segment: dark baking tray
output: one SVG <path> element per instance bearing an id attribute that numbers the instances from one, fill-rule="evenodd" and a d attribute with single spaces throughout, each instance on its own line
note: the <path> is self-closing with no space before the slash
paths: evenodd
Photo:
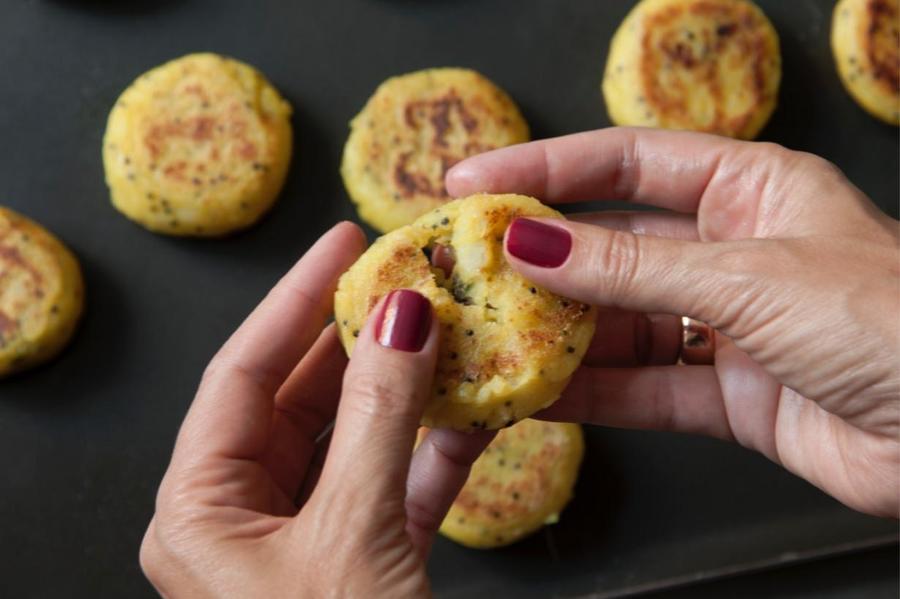
<path id="1" fill-rule="evenodd" d="M 137 549 L 179 425 L 207 360 L 264 293 L 321 232 L 339 219 L 355 217 L 338 178 L 339 159 L 349 120 L 380 81 L 393 74 L 436 65 L 470 65 L 494 79 L 517 99 L 538 138 L 608 125 L 598 87 L 610 35 L 633 3 L 615 1 L 434 0 L 251 1 L 241 0 L 2 0 L 0 18 L 0 201 L 39 220 L 66 240 L 82 259 L 89 290 L 89 310 L 72 347 L 54 364 L 0 384 L 0 566 L 2 595 L 13 597 L 137 597 L 152 593 L 137 567 Z M 467 550 L 440 539 L 429 565 L 436 589 L 444 596 L 606 596 L 891 541 L 897 524 L 857 515 L 759 456 L 733 445 L 697 437 L 588 429 L 588 452 L 576 497 L 559 524 L 517 545 L 494 553 Z M 254 229 L 224 241 L 185 241 L 151 235 L 111 210 L 102 178 L 100 143 L 107 112 L 118 94 L 138 73 L 167 59 L 198 49 L 232 54 L 260 67 L 294 104 L 297 153 L 284 194 L 270 216 Z M 842 90 L 830 61 L 828 35 L 831 1 L 760 1 L 781 35 L 785 74 L 780 107 L 762 137 L 831 158 L 887 212 L 898 214 L 898 132 L 866 116 Z"/>

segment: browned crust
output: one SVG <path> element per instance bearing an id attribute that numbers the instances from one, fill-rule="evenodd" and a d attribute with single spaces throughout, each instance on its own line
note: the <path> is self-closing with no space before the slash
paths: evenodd
<path id="1" fill-rule="evenodd" d="M 15 221 L 11 221 L 9 227 L 0 239 L 0 276 L 0 280 L 11 275 L 15 271 L 23 271 L 27 273 L 31 281 L 31 295 L 38 300 L 45 296 L 45 279 L 41 272 L 23 256 L 17 247 L 3 243 L 13 231 L 23 231 L 22 227 L 16 225 Z M 13 335 L 19 328 L 18 320 L 12 316 L 0 311 L 0 344 Z M 36 242 L 35 239 L 28 242 Z"/>
<path id="2" fill-rule="evenodd" d="M 900 14 L 898 14 L 898 3 L 887 0 L 868 0 L 866 7 L 867 23 L 862 37 L 864 50 L 871 65 L 873 79 L 894 95 L 900 95 Z"/>
<path id="3" fill-rule="evenodd" d="M 483 107 L 483 102 L 477 97 L 466 100 L 459 95 L 453 87 L 445 94 L 436 98 L 409 101 L 405 104 L 403 112 L 405 125 L 413 131 L 430 130 L 430 139 L 426 147 L 400 154 L 392 170 L 394 182 L 398 191 L 398 198 L 410 199 L 416 196 L 426 196 L 443 200 L 450 198 L 444 186 L 444 175 L 454 164 L 471 155 L 493 149 L 492 145 L 479 142 L 477 137 L 482 129 L 481 121 L 470 108 Z M 442 166 L 439 178 L 431 174 L 417 172 L 409 167 L 409 160 L 417 152 L 425 152 Z M 447 142 L 447 135 L 458 123 L 469 138 L 461 155 L 451 151 Z"/>
<path id="4" fill-rule="evenodd" d="M 524 462 L 504 463 L 504 467 L 530 472 L 528 477 L 503 485 L 485 474 L 467 482 L 454 503 L 456 507 L 460 508 L 475 520 L 515 520 L 530 513 L 534 506 L 543 502 L 543 498 L 552 487 L 552 468 L 563 451 L 559 444 L 549 442 L 544 444 L 539 452 L 530 454 Z M 488 487 L 494 500 L 484 502 L 479 500 L 474 490 Z"/>
<path id="5" fill-rule="evenodd" d="M 260 160 L 260 150 L 255 142 L 248 136 L 249 126 L 247 115 L 253 110 L 251 105 L 231 99 L 222 113 L 212 112 L 187 118 L 177 117 L 149 124 L 142 140 L 151 160 L 149 170 L 161 169 L 164 178 L 181 183 L 189 182 L 196 186 L 206 184 L 215 185 L 229 178 L 227 172 L 210 178 L 209 172 L 219 170 L 215 167 L 222 159 L 220 148 L 226 145 L 230 147 L 230 158 L 238 163 L 249 164 L 255 170 L 263 170 L 267 167 Z M 208 143 L 216 144 L 211 150 L 209 162 L 202 160 L 164 162 L 167 142 L 174 139 L 186 140 L 195 144 Z M 203 111 L 210 109 L 211 101 L 207 92 L 201 84 L 191 84 L 176 93 L 187 96 L 197 96 L 197 101 Z"/>
<path id="6" fill-rule="evenodd" d="M 754 109 L 768 100 L 765 65 L 768 45 L 764 25 L 750 7 L 716 2 L 697 1 L 688 6 L 669 6 L 645 17 L 646 29 L 641 41 L 642 55 L 639 68 L 648 103 L 663 119 L 683 117 L 688 111 L 686 100 L 689 90 L 676 88 L 675 93 L 668 93 L 657 79 L 657 74 L 664 69 L 663 60 L 666 59 L 686 70 L 695 71 L 708 88 L 715 101 L 715 116 L 708 129 L 719 132 L 741 131 L 753 118 Z M 671 26 L 686 10 L 693 14 L 714 19 L 720 23 L 712 37 L 706 41 L 710 50 L 709 57 L 715 57 L 727 43 L 738 43 L 742 52 L 753 64 L 753 75 L 745 89 L 754 97 L 751 109 L 744 113 L 730 118 L 725 115 L 723 91 L 717 77 L 716 60 L 695 56 L 691 46 L 682 40 L 682 30 Z M 655 51 L 653 33 L 666 32 L 661 44 L 662 56 Z"/>

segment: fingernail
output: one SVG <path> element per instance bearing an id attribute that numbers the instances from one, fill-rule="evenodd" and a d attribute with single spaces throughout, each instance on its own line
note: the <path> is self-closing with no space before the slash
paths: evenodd
<path id="1" fill-rule="evenodd" d="M 379 343 L 383 346 L 407 352 L 417 352 L 421 350 L 427 339 L 431 327 L 432 311 L 430 302 L 422 295 L 414 291 L 403 289 L 391 292 L 386 300 L 381 319 L 376 325 L 375 335 Z"/>
<path id="2" fill-rule="evenodd" d="M 554 268 L 563 264 L 570 254 L 572 243 L 571 235 L 565 229 L 525 218 L 517 218 L 508 227 L 506 246 L 510 254 L 524 261 L 537 266 L 548 268 Z"/>

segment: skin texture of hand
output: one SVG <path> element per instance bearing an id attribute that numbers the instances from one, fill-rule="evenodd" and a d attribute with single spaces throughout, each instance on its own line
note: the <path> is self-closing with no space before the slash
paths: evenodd
<path id="1" fill-rule="evenodd" d="M 326 326 L 337 279 L 365 248 L 365 238 L 356 226 L 342 222 L 321 238 L 269 294 L 209 364 L 178 437 L 140 553 L 141 567 L 164 597 L 317 597 L 321 596 L 420 597 L 430 594 L 424 566 L 435 531 L 468 474 L 469 466 L 493 436 L 488 432 L 472 435 L 433 430 L 413 453 L 413 445 L 424 402 L 430 392 L 439 334 L 426 299 L 410 291 L 390 296 L 374 309 L 348 364 L 333 326 Z M 334 419 L 335 425 L 328 445 L 315 442 Z"/>
<path id="2" fill-rule="evenodd" d="M 900 245 L 897 222 L 883 214 L 831 164 L 815 156 L 764 143 L 741 142 L 700 134 L 625 128 L 594 131 L 497 150 L 461 162 L 447 173 L 448 192 L 458 197 L 478 192 L 514 192 L 535 196 L 550 204 L 599 199 L 627 200 L 668 210 L 654 213 L 640 212 L 583 214 L 566 223 L 548 222 L 556 231 L 525 235 L 534 227 L 512 225 L 506 235 L 506 258 L 527 278 L 559 294 L 604 307 L 594 345 L 563 398 L 542 414 L 543 418 L 628 427 L 700 433 L 733 440 L 762 453 L 857 510 L 897 518 L 900 489 Z M 677 341 L 677 320 L 667 315 L 685 315 L 708 323 L 718 331 L 715 366 L 653 366 L 671 361 Z M 522 258 L 556 259 L 546 248 L 555 247 L 564 258 L 559 265 L 538 266 Z M 607 368 L 651 364 L 642 368 Z"/>

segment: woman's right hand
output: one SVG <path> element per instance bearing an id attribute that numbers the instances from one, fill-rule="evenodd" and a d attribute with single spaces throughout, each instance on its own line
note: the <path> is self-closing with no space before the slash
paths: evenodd
<path id="1" fill-rule="evenodd" d="M 455 197 L 477 192 L 515 192 L 536 196 L 551 204 L 599 198 L 628 200 L 670 209 L 671 213 L 592 213 L 567 222 L 518 219 L 508 228 L 505 242 L 507 258 L 525 277 L 557 293 L 600 306 L 641 313 L 683 315 L 709 323 L 719 334 L 714 366 L 649 366 L 641 368 L 601 368 L 587 360 L 560 401 L 543 413 L 542 417 L 616 426 L 694 432 L 733 440 L 759 451 L 853 508 L 873 514 L 897 517 L 900 500 L 900 268 L 898 222 L 885 215 L 833 165 L 820 158 L 771 144 L 740 142 L 701 134 L 633 129 L 607 129 L 501 149 L 466 160 L 447 173 L 447 188 Z M 669 323 L 647 331 L 648 339 L 671 339 L 671 320 L 653 316 L 649 322 Z M 610 343 L 607 330 L 598 327 L 598 343 Z"/>

